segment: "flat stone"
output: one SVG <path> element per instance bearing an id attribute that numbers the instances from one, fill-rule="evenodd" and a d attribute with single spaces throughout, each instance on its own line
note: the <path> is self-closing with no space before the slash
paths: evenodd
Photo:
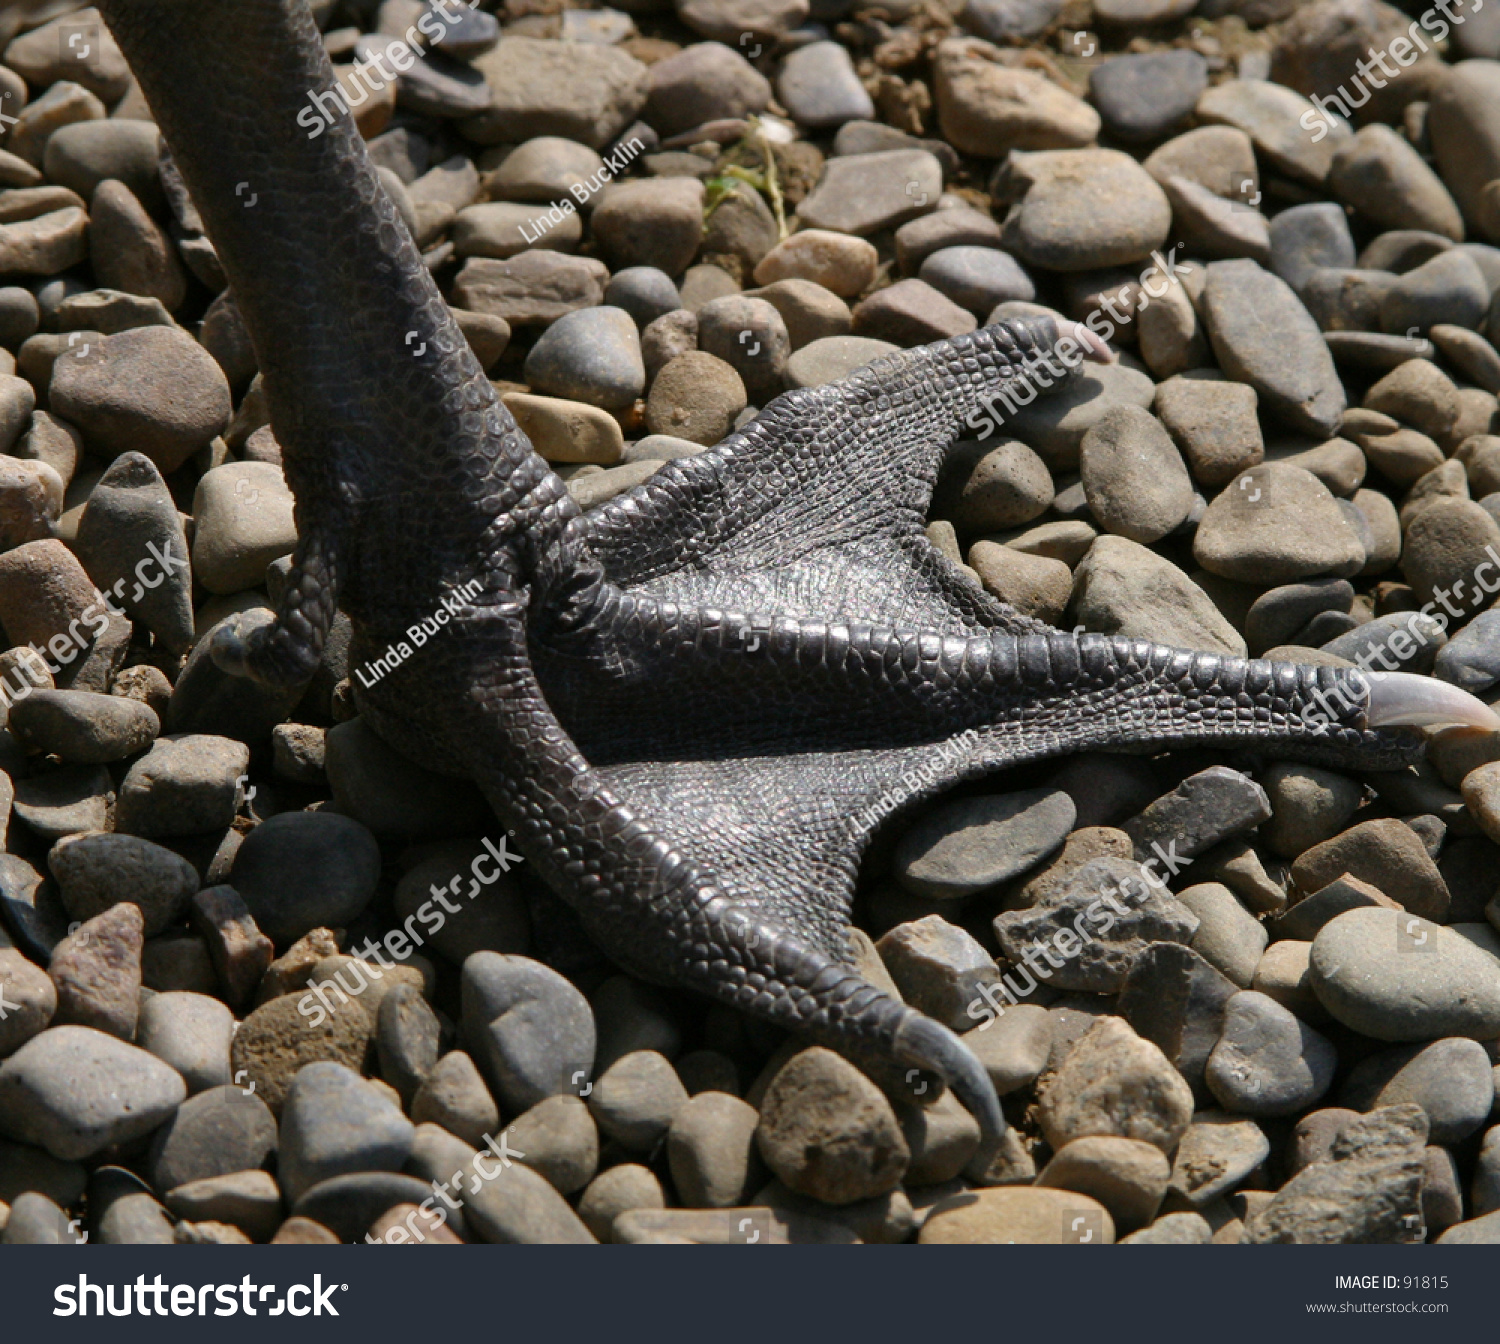
<path id="1" fill-rule="evenodd" d="M 664 1056 L 653 1050 L 638 1050 L 624 1056 L 610 1065 L 595 1084 L 588 1098 L 589 1109 L 604 1134 L 633 1152 L 650 1153 L 666 1135 L 678 1110 L 688 1102 L 687 1093 L 676 1073 Z"/>
<path id="2" fill-rule="evenodd" d="M 788 359 L 786 377 L 789 387 L 796 388 L 814 387 L 840 380 L 877 359 L 897 352 L 901 348 L 890 342 L 861 336 L 849 335 L 821 338 L 794 352 Z"/>
<path id="3" fill-rule="evenodd" d="M 798 208 L 798 217 L 806 227 L 863 236 L 900 225 L 934 207 L 942 189 L 942 169 L 936 157 L 923 149 L 904 149 L 827 160 L 820 183 Z"/>
<path id="4" fill-rule="evenodd" d="M 964 1033 L 964 1041 L 984 1067 L 998 1095 L 1002 1096 L 1032 1084 L 1046 1067 L 1053 1043 L 1052 1019 L 1044 1008 L 1033 1003 L 992 1008 L 978 1026 Z"/>
<path id="5" fill-rule="evenodd" d="M 1445 920 L 1451 899 L 1442 875 L 1414 832 L 1401 821 L 1387 818 L 1362 823 L 1303 853 L 1292 867 L 1292 881 L 1303 892 L 1314 892 L 1346 874 L 1366 882 L 1410 912 L 1426 920 Z"/>
<path id="6" fill-rule="evenodd" d="M 652 77 L 645 66 L 617 47 L 504 36 L 492 49 L 474 58 L 472 64 L 491 89 L 488 110 L 462 123 L 465 134 L 483 144 L 518 143 L 542 135 L 563 136 L 598 150 L 611 143 L 642 111 Z"/>
<path id="7" fill-rule="evenodd" d="M 253 1241 L 268 1242 L 281 1224 L 283 1215 L 280 1190 L 270 1173 L 258 1170 L 248 1170 L 186 1183 L 166 1193 L 165 1204 L 175 1217 L 186 1220 L 219 1222 L 237 1228 Z"/>
<path id="8" fill-rule="evenodd" d="M 1315 322 L 1287 284 L 1247 258 L 1210 263 L 1200 308 L 1219 365 L 1230 378 L 1253 386 L 1266 409 L 1301 431 L 1329 438 L 1337 431 L 1346 401 L 1331 357 Z"/>
<path id="9" fill-rule="evenodd" d="M 1103 858 L 1088 861 L 1027 909 L 1003 912 L 994 919 L 995 937 L 1011 962 L 1023 962 L 1048 983 L 1061 988 L 1106 993 L 1120 992 L 1134 959 L 1150 944 L 1162 942 L 1188 943 L 1198 929 L 1198 919 L 1164 887 L 1152 890 L 1139 864 L 1127 859 Z M 1014 992 L 1022 978 L 1033 987 L 1032 971 L 1016 968 L 1005 980 Z M 1039 952 L 1042 947 L 1055 954 L 1042 963 Z M 1064 960 L 1059 967 L 1053 957 L 1058 955 Z"/>
<path id="10" fill-rule="evenodd" d="M 1381 305 L 1380 326 L 1387 334 L 1412 336 L 1418 332 L 1425 333 L 1435 324 L 1453 324 L 1463 328 L 1475 329 L 1483 325 L 1489 306 L 1490 287 L 1479 267 L 1469 255 L 1457 249 L 1452 249 L 1401 275 L 1388 291 Z"/>
<path id="11" fill-rule="evenodd" d="M 1340 1093 L 1340 1102 L 1362 1112 L 1412 1102 L 1422 1108 L 1429 1121 L 1430 1142 L 1443 1145 L 1458 1144 L 1481 1128 L 1490 1114 L 1495 1094 L 1492 1065 L 1484 1046 L 1471 1039 L 1454 1038 L 1382 1051 L 1361 1060 L 1351 1070 Z"/>
<path id="12" fill-rule="evenodd" d="M 1122 537 L 1100 535 L 1074 573 L 1073 609 L 1077 622 L 1091 632 L 1151 640 L 1174 647 L 1244 656 L 1244 641 L 1203 590 L 1178 567 L 1146 547 Z"/>
<path id="13" fill-rule="evenodd" d="M 1148 375 L 1119 362 L 1107 365 L 1083 365 L 1063 387 L 1004 416 L 1005 428 L 1035 449 L 1054 471 L 1077 470 L 1083 436 L 1108 412 L 1125 403 L 1149 409 L 1154 401 L 1155 385 Z"/>
<path id="14" fill-rule="evenodd" d="M 1173 1160 L 1169 1188 L 1175 1196 L 1196 1208 L 1202 1208 L 1218 1197 L 1229 1193 L 1259 1168 L 1270 1154 L 1270 1144 L 1263 1130 L 1253 1120 L 1217 1111 L 1202 1111 L 1195 1114 L 1192 1122 L 1179 1144 Z"/>
<path id="15" fill-rule="evenodd" d="M 593 257 L 574 257 L 551 249 L 532 248 L 504 261 L 491 258 L 469 258 L 453 281 L 452 298 L 461 308 L 503 320 L 511 327 L 545 327 L 569 312 L 600 304 L 609 273 L 604 263 Z"/>
<path id="16" fill-rule="evenodd" d="M 1036 1187 L 1013 1187 L 968 1191 L 940 1200 L 929 1210 L 917 1239 L 921 1244 L 1014 1244 L 1047 1245 L 1070 1244 L 1113 1244 L 1115 1231 L 1109 1211 L 1094 1199 L 1076 1192 Z"/>
<path id="17" fill-rule="evenodd" d="M 1384 1109 L 1348 1125 L 1334 1141 L 1329 1160 L 1312 1163 L 1291 1179 L 1273 1198 L 1246 1221 L 1243 1243 L 1357 1244 L 1410 1242 L 1420 1222 L 1426 1120 L 1419 1108 L 1409 1105 Z"/>
<path id="18" fill-rule="evenodd" d="M 1060 791 L 1035 790 L 1022 793 L 967 799 L 941 806 L 905 832 L 898 846 L 895 863 L 898 879 L 914 894 L 933 899 L 949 899 L 990 888 L 1029 870 L 1060 846 L 1077 815 L 1071 799 Z"/>
<path id="19" fill-rule="evenodd" d="M 1003 158 L 1012 151 L 1061 149 L 1089 145 L 1096 139 L 1101 123 L 1096 110 L 1039 72 L 1006 64 L 1001 50 L 982 40 L 953 37 L 940 42 L 934 55 L 933 72 L 939 125 L 944 139 L 960 152 L 986 158 Z"/>
<path id="20" fill-rule="evenodd" d="M 1299 181 L 1320 187 L 1326 180 L 1335 153 L 1353 134 L 1340 118 L 1325 119 L 1307 99 L 1295 90 L 1270 81 L 1237 79 L 1223 83 L 1205 91 L 1196 108 L 1199 121 L 1228 124 L 1247 133 L 1270 167 Z M 1308 134 L 1304 118 L 1310 113 L 1326 131 L 1322 138 Z"/>
<path id="21" fill-rule="evenodd" d="M 98 339 L 89 357 L 58 362 L 49 393 L 54 411 L 81 431 L 98 450 L 114 453 L 137 449 L 168 474 L 228 426 L 231 408 L 228 384 L 215 359 L 181 329 L 151 326 L 132 329 Z"/>
<path id="22" fill-rule="evenodd" d="M 1159 1047 L 1201 1102 L 1210 1098 L 1204 1075 L 1206 1063 L 1221 1034 L 1226 1004 L 1239 988 L 1188 946 L 1160 941 L 1145 947 L 1130 965 L 1119 1000 L 1119 1010 L 1139 1036 Z"/>
<path id="23" fill-rule="evenodd" d="M 1264 463 L 1243 472 L 1210 503 L 1194 537 L 1193 556 L 1208 571 L 1231 580 L 1267 585 L 1326 575 L 1338 577 L 1358 572 L 1364 563 L 1365 551 L 1358 533 L 1326 486 L 1308 471 L 1286 463 Z"/>

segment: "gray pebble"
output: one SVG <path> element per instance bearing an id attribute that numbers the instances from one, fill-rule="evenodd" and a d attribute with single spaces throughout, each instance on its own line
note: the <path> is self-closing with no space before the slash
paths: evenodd
<path id="1" fill-rule="evenodd" d="M 481 951 L 466 959 L 462 972 L 463 1032 L 468 1047 L 495 1094 L 509 1114 L 521 1113 L 547 1096 L 577 1093 L 576 1075 L 589 1078 L 595 1057 L 595 1030 L 592 1011 L 581 993 L 568 981 L 549 968 L 527 958 Z"/>
<path id="2" fill-rule="evenodd" d="M 80 1026 L 58 1026 L 35 1036 L 0 1066 L 0 1132 L 6 1137 L 43 1146 L 55 1157 L 67 1160 L 89 1157 L 110 1146 L 144 1136 L 170 1117 L 186 1096 L 186 1087 L 178 1073 L 151 1055 L 102 1032 Z"/>
<path id="3" fill-rule="evenodd" d="M 278 1149 L 278 1178 L 289 1202 L 295 1203 L 304 1193 L 322 1181 L 346 1173 L 400 1169 L 410 1154 L 414 1128 L 392 1102 L 343 1065 L 325 1061 L 305 1065 L 294 1078 L 281 1114 Z"/>
<path id="4" fill-rule="evenodd" d="M 154 1137 L 146 1168 L 156 1189 L 165 1191 L 189 1182 L 260 1167 L 277 1147 L 277 1124 L 265 1102 L 256 1093 L 246 1093 L 243 1086 L 229 1085 L 210 1088 L 188 1099 Z"/>
<path id="5" fill-rule="evenodd" d="M 1418 1041 L 1455 1035 L 1487 1041 L 1500 1032 L 1500 962 L 1453 931 L 1406 913 L 1377 909 L 1354 909 L 1328 922 L 1314 940 L 1310 965 L 1311 984 L 1320 1001 L 1338 1021 L 1380 1041 Z"/>
<path id="6" fill-rule="evenodd" d="M 1381 1051 L 1358 1062 L 1351 1071 L 1339 1095 L 1342 1104 L 1364 1112 L 1408 1102 L 1418 1104 L 1428 1116 L 1431 1142 L 1442 1145 L 1459 1143 L 1477 1131 L 1487 1120 L 1494 1102 L 1494 1085 L 1491 1062 L 1485 1047 L 1472 1039 L 1450 1038 L 1426 1044 Z"/>
<path id="7" fill-rule="evenodd" d="M 346 927 L 358 917 L 372 899 L 380 872 L 380 852 L 373 834 L 356 820 L 329 812 L 287 812 L 266 820 L 249 834 L 236 852 L 228 880 L 242 896 L 260 930 L 284 947 L 317 927 Z"/>
<path id="8" fill-rule="evenodd" d="M 1209 1057 L 1205 1072 L 1206 1084 L 1227 1110 L 1236 1113 L 1267 1117 L 1293 1114 L 1316 1102 L 1329 1089 L 1338 1060 L 1332 1044 L 1274 1000 L 1257 991 L 1243 990 L 1228 1001 L 1221 1038 Z"/>
<path id="9" fill-rule="evenodd" d="M 235 1023 L 233 1015 L 223 1002 L 202 994 L 186 992 L 154 993 L 141 1007 L 137 1038 L 138 1045 L 170 1065 L 184 1077 L 190 1095 L 231 1083 L 229 1049 Z"/>

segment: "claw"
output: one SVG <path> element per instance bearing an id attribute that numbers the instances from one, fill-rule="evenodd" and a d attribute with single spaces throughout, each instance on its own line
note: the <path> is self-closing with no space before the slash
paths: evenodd
<path id="1" fill-rule="evenodd" d="M 980 1125 L 983 1137 L 981 1148 L 987 1154 L 997 1150 L 1007 1130 L 1007 1123 L 989 1075 L 966 1045 L 953 1033 L 935 1021 L 915 1011 L 908 1011 L 893 1041 L 892 1053 L 902 1063 L 931 1070 L 941 1075 Z"/>
<path id="2" fill-rule="evenodd" d="M 1060 335 L 1071 337 L 1084 351 L 1083 358 L 1090 362 L 1108 364 L 1115 362 L 1116 356 L 1104 340 L 1084 324 L 1075 322 L 1059 322 Z"/>
<path id="3" fill-rule="evenodd" d="M 1404 673 L 1370 673 L 1367 721 L 1370 728 L 1405 726 L 1460 725 L 1492 732 L 1500 731 L 1500 715 L 1474 696 L 1450 684 L 1430 677 Z"/>

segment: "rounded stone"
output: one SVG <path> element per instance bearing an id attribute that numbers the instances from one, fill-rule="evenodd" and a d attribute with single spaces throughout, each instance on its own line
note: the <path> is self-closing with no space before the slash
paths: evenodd
<path id="1" fill-rule="evenodd" d="M 14 736 L 30 751 L 55 756 L 66 763 L 99 764 L 122 759 L 148 747 L 160 731 L 160 719 L 147 705 L 131 699 L 85 691 L 36 690 L 11 707 L 7 725 Z"/>
<path id="2" fill-rule="evenodd" d="M 678 1108 L 668 1134 L 667 1151 L 674 1187 L 686 1208 L 730 1208 L 743 1203 L 753 1188 L 759 1165 L 755 1138 L 759 1117 L 754 1107 L 726 1093 L 706 1090 Z"/>
<path id="3" fill-rule="evenodd" d="M 372 899 L 381 871 L 380 849 L 373 835 L 358 822 L 331 812 L 287 812 L 270 818 L 249 832 L 235 856 L 228 880 L 244 899 L 259 928 L 280 946 L 287 946 L 317 927 L 348 927 Z"/>
<path id="4" fill-rule="evenodd" d="M 1207 1061 L 1204 1081 L 1226 1110 L 1241 1114 L 1268 1117 L 1291 1115 L 1315 1103 L 1329 1089 L 1338 1060 L 1333 1045 L 1268 995 L 1244 989 L 1227 1000 L 1221 1035 Z"/>
<path id="5" fill-rule="evenodd" d="M 976 246 L 953 246 L 934 251 L 922 262 L 918 274 L 920 279 L 981 319 L 1000 303 L 1014 300 L 1031 301 L 1036 297 L 1035 285 L 1024 270 L 1009 254 L 994 247 Z"/>
<path id="6" fill-rule="evenodd" d="M 327 1007 L 310 992 L 299 994 L 294 991 L 257 1006 L 241 1023 L 231 1043 L 231 1067 L 241 1086 L 248 1087 L 274 1112 L 279 1112 L 293 1078 L 304 1064 L 330 1059 L 357 1071 L 363 1067 L 374 1033 L 374 1022 L 358 998 L 330 994 Z"/>
<path id="7" fill-rule="evenodd" d="M 620 1215 L 635 1210 L 659 1210 L 665 1208 L 666 1200 L 659 1179 L 646 1167 L 631 1162 L 612 1167 L 598 1175 L 585 1190 L 578 1203 L 578 1215 L 601 1244 L 611 1242 L 614 1222 Z"/>
<path id="8" fill-rule="evenodd" d="M 1172 1168 L 1161 1149 L 1150 1143 L 1114 1136 L 1092 1136 L 1073 1140 L 1055 1154 L 1036 1178 L 1037 1186 L 1077 1192 L 1097 1200 L 1107 1208 L 1118 1230 L 1133 1230 L 1151 1222 L 1167 1190 Z"/>
<path id="9" fill-rule="evenodd" d="M 790 1190 L 830 1204 L 843 1205 L 884 1195 L 898 1186 L 909 1162 L 909 1151 L 893 1110 L 881 1091 L 851 1064 L 829 1050 L 815 1046 L 792 1057 L 772 1079 L 761 1105 L 757 1144 L 766 1163 Z"/>
<path id="10" fill-rule="evenodd" d="M 340 1175 L 373 1171 L 400 1171 L 411 1152 L 415 1129 L 394 1103 L 351 1070 L 335 1062 L 312 1062 L 300 1070 L 291 1083 L 282 1112 L 278 1145 L 278 1179 L 288 1201 L 293 1203 L 318 1183 Z"/>
<path id="11" fill-rule="evenodd" d="M 534 345 L 525 362 L 525 377 L 535 390 L 615 411 L 631 404 L 645 390 L 645 372 L 635 320 L 624 309 L 603 305 L 569 312 L 553 323 Z"/>
<path id="12" fill-rule="evenodd" d="M 1105 530 L 1143 544 L 1153 543 L 1176 529 L 1187 517 L 1195 497 L 1191 479 L 1173 440 L 1152 413 L 1133 406 L 1121 406 L 1106 413 L 1084 436 L 1080 452 L 1083 486 L 1091 513 Z"/>
<path id="13" fill-rule="evenodd" d="M 230 1083 L 230 1043 L 235 1024 L 232 1012 L 218 999 L 192 992 L 155 993 L 142 1003 L 137 1031 L 137 1044 L 176 1069 L 187 1083 L 190 1095 Z"/>
<path id="14" fill-rule="evenodd" d="M 769 285 L 782 280 L 800 279 L 816 282 L 843 299 L 858 296 L 874 282 L 879 257 L 874 246 L 866 240 L 830 230 L 809 228 L 800 230 L 772 249 L 755 267 L 754 278 L 758 285 Z"/>
<path id="15" fill-rule="evenodd" d="M 693 350 L 673 358 L 655 378 L 647 404 L 646 421 L 652 433 L 665 434 L 710 446 L 717 443 L 731 431 L 738 415 L 748 404 L 747 392 L 739 373 L 725 361 L 705 352 Z"/>
<path id="16" fill-rule="evenodd" d="M 111 1146 L 146 1136 L 171 1117 L 186 1097 L 186 1085 L 178 1072 L 145 1051 L 89 1027 L 67 1025 L 47 1029 L 23 1045 L 0 1066 L 0 1135 L 44 1148 L 55 1158 L 70 1160 L 88 1158 Z"/>
<path id="17" fill-rule="evenodd" d="M 1367 907 L 1347 911 L 1326 924 L 1314 938 L 1310 962 L 1310 984 L 1324 1006 L 1341 1023 L 1378 1040 L 1401 1042 L 1461 1036 L 1483 1041 L 1500 1036 L 1500 961 L 1453 931 L 1408 913 Z"/>
<path id="18" fill-rule="evenodd" d="M 656 319 L 681 308 L 681 299 L 676 285 L 665 272 L 649 265 L 623 268 L 614 274 L 605 288 L 603 303 L 626 311 L 643 330 Z"/>
<path id="19" fill-rule="evenodd" d="M 1053 270 L 1075 272 L 1136 262 L 1166 242 L 1173 210 L 1160 186 L 1133 158 L 1117 150 L 1092 148 L 1012 154 L 1003 167 L 997 189 L 1002 200 L 1014 203 L 1002 227 L 1002 242 L 1023 262 Z"/>
<path id="20" fill-rule="evenodd" d="M 132 329 L 100 338 L 87 358 L 61 359 L 54 368 L 49 394 L 53 411 L 82 432 L 91 449 L 111 456 L 134 449 L 145 454 L 167 475 L 227 428 L 232 408 L 228 383 L 216 360 L 187 333 L 176 327 L 151 326 Z"/>
<path id="21" fill-rule="evenodd" d="M 510 1114 L 520 1114 L 548 1096 L 578 1093 L 582 1080 L 590 1077 L 595 1057 L 596 1036 L 592 1012 L 586 999 L 568 980 L 549 968 L 527 958 L 484 951 L 472 954 L 464 963 L 461 982 L 463 1037 L 496 1097 Z"/>
<path id="22" fill-rule="evenodd" d="M 48 854 L 48 867 L 58 884 L 63 904 L 72 920 L 87 922 L 120 902 L 130 902 L 142 909 L 145 937 L 154 937 L 182 919 L 200 884 L 196 868 L 183 857 L 159 844 L 136 836 L 102 832 L 86 832 L 60 839 Z"/>
<path id="23" fill-rule="evenodd" d="M 588 1097 L 588 1105 L 602 1133 L 632 1152 L 650 1153 L 667 1134 L 676 1115 L 689 1099 L 680 1079 L 665 1056 L 654 1050 L 637 1050 L 623 1056 L 608 1067 L 594 1085 Z"/>

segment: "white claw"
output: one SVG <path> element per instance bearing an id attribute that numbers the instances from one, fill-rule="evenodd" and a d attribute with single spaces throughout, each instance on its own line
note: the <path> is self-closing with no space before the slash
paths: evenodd
<path id="1" fill-rule="evenodd" d="M 1430 677 L 1403 673 L 1371 673 L 1368 678 L 1370 688 L 1367 721 L 1370 728 L 1402 726 L 1462 725 L 1490 732 L 1500 731 L 1500 715 L 1474 696 L 1450 684 Z"/>
<path id="2" fill-rule="evenodd" d="M 1060 327 L 1060 335 L 1070 336 L 1082 349 L 1084 359 L 1096 363 L 1109 364 L 1115 361 L 1115 354 L 1100 336 L 1082 323 L 1072 322 L 1061 322 Z"/>

